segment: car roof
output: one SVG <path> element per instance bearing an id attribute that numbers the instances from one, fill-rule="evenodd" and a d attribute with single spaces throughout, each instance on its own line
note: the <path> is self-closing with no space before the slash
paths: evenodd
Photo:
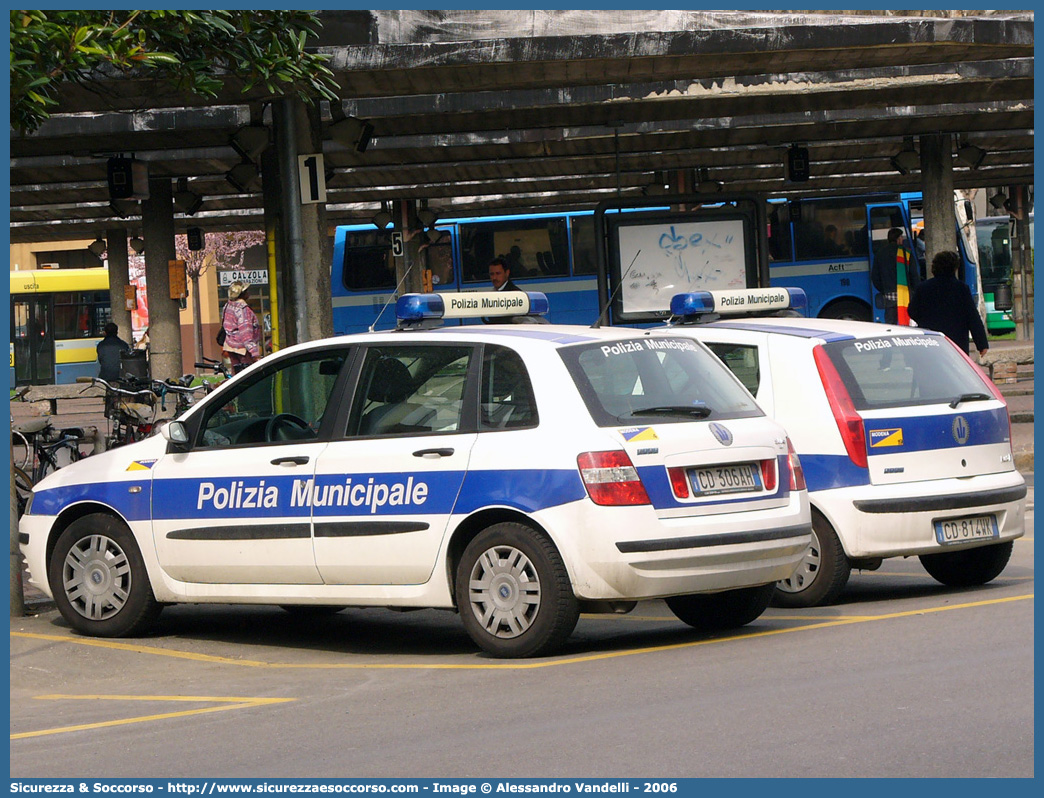
<path id="1" fill-rule="evenodd" d="M 894 324 L 818 318 L 789 317 L 764 317 L 744 319 L 722 320 L 691 328 L 742 330 L 746 331 L 789 336 L 820 339 L 826 342 L 903 335 L 941 335 L 934 331 Z"/>
<path id="2" fill-rule="evenodd" d="M 281 352 L 306 349 L 339 344 L 347 345 L 372 342 L 399 343 L 440 341 L 449 338 L 459 340 L 517 341 L 542 342 L 555 347 L 609 340 L 621 340 L 651 335 L 651 330 L 623 327 L 603 327 L 595 328 L 579 325 L 533 324 L 501 324 L 497 325 L 450 325 L 425 329 L 375 331 L 336 336 L 308 342 L 285 348 Z"/>

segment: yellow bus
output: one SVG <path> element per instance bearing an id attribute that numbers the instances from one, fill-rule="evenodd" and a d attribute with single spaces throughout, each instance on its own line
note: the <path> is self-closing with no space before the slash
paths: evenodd
<path id="1" fill-rule="evenodd" d="M 10 369 L 12 386 L 74 383 L 79 376 L 97 376 L 96 345 L 104 335 L 103 328 L 111 319 L 108 271 L 103 268 L 10 271 Z M 131 331 L 121 331 L 126 341 Z"/>

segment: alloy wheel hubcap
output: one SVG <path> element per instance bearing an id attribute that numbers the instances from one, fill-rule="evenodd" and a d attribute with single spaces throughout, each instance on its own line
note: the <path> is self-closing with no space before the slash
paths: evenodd
<path id="1" fill-rule="evenodd" d="M 495 637 L 506 639 L 517 637 L 529 629 L 539 610 L 541 593 L 539 580 L 534 566 L 524 553 L 512 546 L 497 546 L 484 551 L 474 565 L 469 580 L 470 606 L 476 618 L 487 632 Z"/>

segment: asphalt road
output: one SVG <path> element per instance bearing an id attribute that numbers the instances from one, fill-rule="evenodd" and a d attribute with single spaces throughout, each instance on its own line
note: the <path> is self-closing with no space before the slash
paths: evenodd
<path id="1" fill-rule="evenodd" d="M 145 639 L 109 641 L 74 636 L 54 610 L 11 621 L 11 777 L 600 777 L 1030 777 L 1034 776 L 1033 511 L 1006 571 L 989 586 L 966 590 L 946 589 L 927 576 L 917 560 L 889 560 L 875 573 L 854 573 L 841 605 L 811 610 L 771 609 L 755 623 L 726 637 L 699 636 L 674 619 L 662 602 L 646 602 L 626 616 L 583 616 L 565 651 L 553 658 L 515 662 L 494 661 L 475 652 L 456 615 L 435 611 L 350 610 L 305 623 L 273 607 L 168 607 L 154 633 Z"/>

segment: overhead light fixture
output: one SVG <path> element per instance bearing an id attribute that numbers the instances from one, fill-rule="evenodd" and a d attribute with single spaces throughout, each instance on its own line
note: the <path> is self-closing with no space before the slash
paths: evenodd
<path id="1" fill-rule="evenodd" d="M 426 231 L 425 235 L 429 244 L 436 244 L 445 236 L 443 231 L 432 228 Z"/>
<path id="2" fill-rule="evenodd" d="M 374 225 L 379 229 L 385 229 L 393 220 L 393 216 L 389 211 L 386 203 L 382 203 L 381 210 L 374 215 L 371 220 Z"/>
<path id="3" fill-rule="evenodd" d="M 986 150 L 966 141 L 958 147 L 956 154 L 957 160 L 974 170 L 978 168 L 984 160 L 987 154 Z"/>
<path id="4" fill-rule="evenodd" d="M 702 194 L 719 193 L 723 190 L 724 186 L 723 182 L 710 179 L 708 167 L 700 167 L 697 172 L 698 180 L 696 187 L 696 192 Z"/>
<path id="5" fill-rule="evenodd" d="M 334 140 L 361 153 L 365 151 L 373 139 L 374 127 L 369 121 L 348 116 L 331 124 L 328 128 L 329 135 Z"/>
<path id="6" fill-rule="evenodd" d="M 258 171 L 256 165 L 249 161 L 243 161 L 230 169 L 225 176 L 227 181 L 233 185 L 236 189 L 242 193 L 253 193 L 259 186 Z"/>
<path id="7" fill-rule="evenodd" d="M 100 258 L 107 250 L 107 242 L 100 234 L 87 248 L 91 253 Z"/>
<path id="8" fill-rule="evenodd" d="M 140 236 L 135 236 L 129 240 L 129 247 L 137 254 L 142 254 L 145 249 L 145 242 Z"/>
<path id="9" fill-rule="evenodd" d="M 269 143 L 269 133 L 266 127 L 252 125 L 239 128 L 230 138 L 229 144 L 241 157 L 252 162 L 256 163 L 262 153 L 267 147 Z"/>
<path id="10" fill-rule="evenodd" d="M 1002 192 L 997 192 L 996 194 L 989 198 L 989 204 L 994 208 L 998 210 L 1002 210 L 1006 208 L 1008 201 L 1007 196 Z"/>
<path id="11" fill-rule="evenodd" d="M 438 218 L 437 214 L 426 206 L 418 209 L 416 214 L 418 220 L 424 228 L 430 228 L 434 225 Z"/>
<path id="12" fill-rule="evenodd" d="M 920 156 L 914 147 L 913 136 L 904 137 L 904 147 L 899 152 L 890 159 L 891 164 L 900 174 L 905 175 L 920 168 Z"/>
<path id="13" fill-rule="evenodd" d="M 176 209 L 185 214 L 191 216 L 195 214 L 200 208 L 203 202 L 202 196 L 188 189 L 188 183 L 187 178 L 182 177 L 177 179 L 177 190 L 173 196 L 173 201 Z"/>
<path id="14" fill-rule="evenodd" d="M 110 200 L 109 207 L 115 215 L 121 218 L 126 218 L 137 213 L 137 201 L 133 200 L 119 199 Z"/>

